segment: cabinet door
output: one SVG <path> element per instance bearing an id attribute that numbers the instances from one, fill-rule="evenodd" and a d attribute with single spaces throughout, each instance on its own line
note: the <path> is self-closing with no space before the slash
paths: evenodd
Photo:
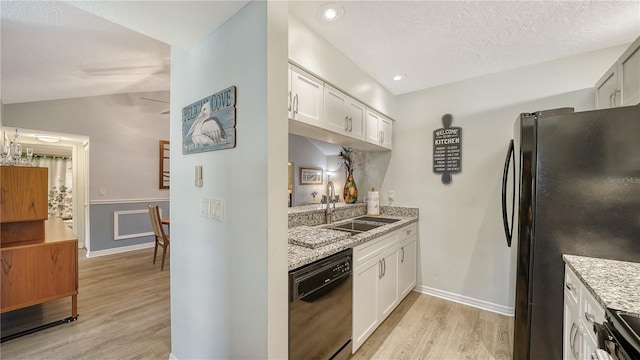
<path id="1" fill-rule="evenodd" d="M 44 220 L 48 219 L 48 192 L 47 188 L 48 176 L 48 169 L 39 167 L 0 166 L 0 222 L 5 223 Z"/>
<path id="2" fill-rule="evenodd" d="M 384 117 L 380 117 L 379 127 L 381 134 L 381 145 L 388 149 L 392 149 L 392 121 Z"/>
<path id="3" fill-rule="evenodd" d="M 365 140 L 365 132 L 366 124 L 365 126 L 366 116 L 366 107 L 362 104 L 352 99 L 349 99 L 346 109 L 347 114 L 348 118 L 349 128 L 348 135 L 353 138 L 360 140 Z"/>
<path id="4" fill-rule="evenodd" d="M 622 93 L 617 98 L 623 97 L 618 101 L 618 105 L 635 105 L 640 103 L 640 41 L 637 41 L 638 46 L 634 48 L 629 56 L 622 59 L 620 65 L 620 77 Z"/>
<path id="5" fill-rule="evenodd" d="M 292 65 L 291 79 L 292 89 L 292 119 L 319 127 L 323 127 L 323 119 L 322 115 L 323 105 L 323 95 L 324 89 L 322 81 L 303 71 Z"/>
<path id="6" fill-rule="evenodd" d="M 352 351 L 355 352 L 376 328 L 380 322 L 378 296 L 382 263 L 379 258 L 376 257 L 355 268 L 353 274 L 353 347 Z"/>
<path id="7" fill-rule="evenodd" d="M 395 308 L 399 301 L 398 281 L 399 249 L 396 247 L 384 253 L 382 257 L 382 273 L 380 277 L 379 294 L 380 309 L 381 321 L 385 319 Z"/>
<path id="8" fill-rule="evenodd" d="M 293 106 L 292 79 L 292 68 L 291 64 L 288 64 L 288 83 L 287 81 L 288 87 L 288 118 L 293 118 Z"/>
<path id="9" fill-rule="evenodd" d="M 578 311 L 577 306 L 573 304 L 569 298 L 565 289 L 564 311 L 563 332 L 563 360 L 579 360 L 580 351 L 579 336 L 580 326 L 577 311 Z"/>
<path id="10" fill-rule="evenodd" d="M 325 84 L 324 89 L 324 128 L 331 131 L 342 134 L 348 133 L 349 129 L 349 125 L 348 116 L 346 112 L 347 104 L 347 96 L 334 88 Z"/>
<path id="11" fill-rule="evenodd" d="M 380 141 L 379 122 L 380 116 L 370 110 L 367 110 L 366 115 L 366 141 L 376 145 L 380 145 Z"/>
<path id="12" fill-rule="evenodd" d="M 618 81 L 617 76 L 617 66 L 613 66 L 615 67 L 610 68 L 596 85 L 596 105 L 598 109 L 610 108 L 615 106 L 613 103 L 613 97 L 617 90 Z"/>
<path id="13" fill-rule="evenodd" d="M 402 299 L 415 287 L 417 270 L 416 265 L 416 250 L 417 238 L 414 236 L 412 240 L 410 240 L 402 245 L 399 251 L 400 260 L 399 267 L 399 281 L 400 299 Z"/>

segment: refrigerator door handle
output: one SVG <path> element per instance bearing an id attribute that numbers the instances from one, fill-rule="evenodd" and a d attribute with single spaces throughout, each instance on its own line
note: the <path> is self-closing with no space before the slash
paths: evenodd
<path id="1" fill-rule="evenodd" d="M 502 186 L 502 212 L 504 229 L 507 242 L 508 246 L 511 247 L 512 238 L 513 230 L 514 210 L 515 202 L 515 168 L 512 174 L 513 184 L 512 202 L 511 215 L 511 220 L 510 224 L 508 220 L 507 207 L 507 186 L 510 163 L 513 161 L 514 165 L 515 163 L 514 142 L 513 139 L 510 141 L 509 148 L 507 154 L 503 171 Z"/>

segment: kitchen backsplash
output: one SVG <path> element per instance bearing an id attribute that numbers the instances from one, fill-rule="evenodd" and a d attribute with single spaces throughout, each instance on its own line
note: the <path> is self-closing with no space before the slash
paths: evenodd
<path id="1" fill-rule="evenodd" d="M 325 204 L 320 204 L 316 205 L 302 206 L 289 208 L 288 221 L 288 228 L 291 228 L 304 225 L 313 226 L 325 224 Z M 333 211 L 333 221 L 338 221 L 359 216 L 366 215 L 366 203 L 359 203 L 357 204 L 338 204 Z M 382 206 L 381 211 L 382 215 L 393 216 L 404 216 L 409 217 L 414 216 L 418 216 L 418 208 L 411 208 L 392 206 Z"/>

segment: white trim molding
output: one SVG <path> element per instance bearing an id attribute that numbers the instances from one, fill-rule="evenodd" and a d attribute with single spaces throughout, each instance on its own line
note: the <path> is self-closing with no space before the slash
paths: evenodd
<path id="1" fill-rule="evenodd" d="M 91 200 L 89 205 L 117 204 L 136 203 L 144 203 L 167 202 L 171 201 L 167 198 L 149 198 L 147 199 L 123 199 L 101 200 Z"/>
<path id="2" fill-rule="evenodd" d="M 115 211 L 113 212 L 114 218 L 114 240 L 119 240 L 135 238 L 140 237 L 152 236 L 154 235 L 153 231 L 149 232 L 139 233 L 134 233 L 121 235 L 119 232 L 119 216 L 122 215 L 143 214 L 147 214 L 150 212 L 146 209 L 141 209 L 139 210 L 131 210 Z M 160 210 L 160 215 L 162 215 L 162 209 L 158 209 Z"/>
<path id="3" fill-rule="evenodd" d="M 87 250 L 86 257 L 90 258 L 109 255 L 121 253 L 138 250 L 150 248 L 154 247 L 156 241 L 150 242 L 134 245 L 126 246 L 95 251 L 91 251 Z"/>
<path id="4" fill-rule="evenodd" d="M 421 285 L 417 285 L 414 289 L 414 291 L 428 295 L 434 296 L 446 300 L 451 301 L 465 305 L 496 313 L 507 316 L 514 316 L 515 308 L 498 304 L 465 296 Z"/>
<path id="5" fill-rule="evenodd" d="M 170 353 L 169 358 L 169 360 L 178 360 L 178 358 L 174 355 L 172 354 L 174 353 Z"/>

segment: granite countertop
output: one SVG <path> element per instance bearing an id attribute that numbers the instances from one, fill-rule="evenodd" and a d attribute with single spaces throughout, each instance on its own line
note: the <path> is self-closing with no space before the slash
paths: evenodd
<path id="1" fill-rule="evenodd" d="M 631 313 L 640 314 L 640 263 L 628 262 L 564 254 L 563 258 L 565 262 L 583 282 L 595 298 L 603 307 L 626 311 Z"/>
<path id="2" fill-rule="evenodd" d="M 288 248 L 288 269 L 293 270 L 305 265 L 324 258 L 346 249 L 351 248 L 383 235 L 394 231 L 407 225 L 418 221 L 418 216 L 398 216 L 384 214 L 380 217 L 396 219 L 401 220 L 394 223 L 384 225 L 374 229 L 365 232 L 327 243 L 326 245 L 313 248 L 297 245 L 290 242 Z M 304 234 L 304 229 L 316 229 L 308 234 L 312 236 L 320 229 L 324 229 L 330 226 L 338 225 L 349 222 L 354 219 L 344 219 L 346 220 L 336 221 L 330 225 L 324 224 L 310 227 L 306 226 L 294 227 L 289 229 L 290 236 L 292 233 L 298 238 Z"/>

